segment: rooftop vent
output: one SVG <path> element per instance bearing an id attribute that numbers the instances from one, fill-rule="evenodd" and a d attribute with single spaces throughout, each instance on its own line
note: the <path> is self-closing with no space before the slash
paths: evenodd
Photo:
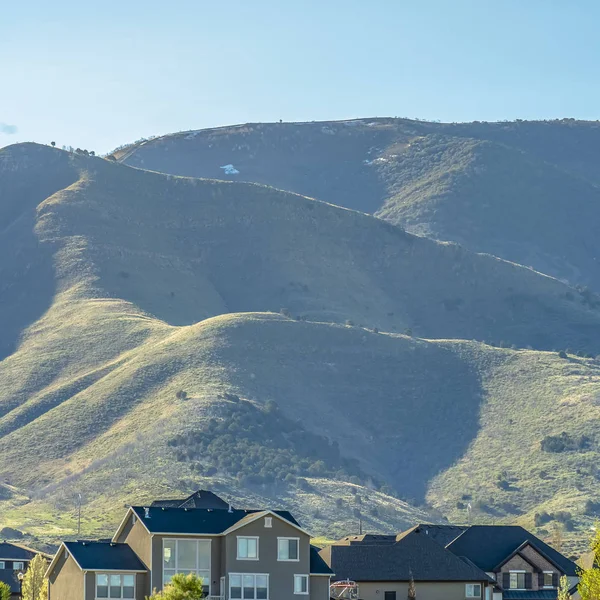
<path id="1" fill-rule="evenodd" d="M 229 503 L 228 510 L 229 513 L 232 513 L 233 512 L 233 508 L 231 503 Z"/>
<path id="2" fill-rule="evenodd" d="M 150 515 L 150 509 L 148 507 L 144 507 L 144 517 L 147 519 L 151 518 Z"/>

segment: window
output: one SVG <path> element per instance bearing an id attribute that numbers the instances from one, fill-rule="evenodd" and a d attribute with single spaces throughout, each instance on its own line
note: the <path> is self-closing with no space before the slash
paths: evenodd
<path id="1" fill-rule="evenodd" d="M 298 551 L 299 547 L 299 538 L 278 538 L 278 561 L 299 561 Z"/>
<path id="2" fill-rule="evenodd" d="M 308 575 L 294 575 L 294 594 L 302 594 L 306 595 L 309 593 L 308 586 L 309 579 Z"/>
<path id="3" fill-rule="evenodd" d="M 24 562 L 13 562 L 13 570 L 17 571 L 20 570 L 24 570 Z"/>
<path id="4" fill-rule="evenodd" d="M 272 517 L 265 517 L 264 522 L 265 529 L 266 528 L 272 528 Z"/>
<path id="5" fill-rule="evenodd" d="M 525 584 L 525 577 L 526 573 L 522 572 L 510 571 L 510 589 L 519 589 L 521 590 L 526 589 Z"/>
<path id="6" fill-rule="evenodd" d="M 466 597 L 469 598 L 481 598 L 481 585 L 479 584 L 466 584 Z"/>
<path id="7" fill-rule="evenodd" d="M 384 600 L 396 600 L 396 591 L 385 591 L 384 594 Z"/>
<path id="8" fill-rule="evenodd" d="M 98 573 L 96 576 L 96 599 L 108 598 L 127 599 L 133 599 L 135 596 L 135 575 L 131 574 L 108 574 Z"/>
<path id="9" fill-rule="evenodd" d="M 554 587 L 554 573 L 551 571 L 544 571 L 543 574 L 543 586 L 546 587 Z"/>
<path id="10" fill-rule="evenodd" d="M 2 569 L 2 570 L 6 568 L 5 566 L 5 562 L 4 561 L 0 561 L 0 569 Z"/>
<path id="11" fill-rule="evenodd" d="M 268 590 L 269 576 L 266 574 L 229 574 L 229 600 L 268 600 L 269 595 Z"/>
<path id="12" fill-rule="evenodd" d="M 173 575 L 177 573 L 193 573 L 203 578 L 204 583 L 203 588 L 205 596 L 210 595 L 211 568 L 211 540 L 178 539 L 165 539 L 163 542 L 163 585 L 169 583 Z"/>
<path id="13" fill-rule="evenodd" d="M 258 537 L 237 537 L 237 560 L 258 560 Z"/>

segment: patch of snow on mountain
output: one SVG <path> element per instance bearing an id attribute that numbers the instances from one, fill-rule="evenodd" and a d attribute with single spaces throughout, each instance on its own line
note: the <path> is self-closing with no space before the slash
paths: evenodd
<path id="1" fill-rule="evenodd" d="M 237 170 L 232 164 L 229 164 L 219 167 L 224 170 L 224 174 L 229 175 L 235 175 L 239 174 L 239 170 Z"/>

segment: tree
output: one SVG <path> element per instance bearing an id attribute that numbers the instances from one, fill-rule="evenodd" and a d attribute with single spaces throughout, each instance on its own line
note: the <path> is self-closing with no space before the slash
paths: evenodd
<path id="1" fill-rule="evenodd" d="M 56 146 L 56 142 L 54 141 L 52 141 L 51 144 L 52 147 L 55 147 Z"/>
<path id="2" fill-rule="evenodd" d="M 416 600 L 416 588 L 412 572 L 410 572 L 410 577 L 408 591 L 407 600 Z"/>
<path id="3" fill-rule="evenodd" d="M 160 592 L 155 590 L 151 596 L 146 600 L 200 600 L 203 596 L 203 579 L 192 573 L 186 574 L 179 573 L 173 576 L 170 583 Z"/>
<path id="4" fill-rule="evenodd" d="M 557 596 L 557 600 L 571 600 L 572 598 L 569 592 L 569 585 L 568 578 L 564 575 L 560 578 L 559 585 Z"/>
<path id="5" fill-rule="evenodd" d="M 11 590 L 10 586 L 6 583 L 2 581 L 0 581 L 0 600 L 11 600 Z"/>
<path id="6" fill-rule="evenodd" d="M 594 532 L 590 541 L 590 548 L 592 551 L 592 558 L 590 562 L 589 568 L 583 568 L 579 570 L 580 582 L 579 580 L 578 590 L 582 600 L 600 600 L 600 568 L 597 567 L 600 563 L 600 523 L 597 522 L 594 528 Z"/>
<path id="7" fill-rule="evenodd" d="M 45 558 L 38 553 L 31 561 L 27 570 L 24 575 L 22 585 L 22 600 L 47 600 L 48 594 L 48 582 L 45 576 L 48 564 Z"/>

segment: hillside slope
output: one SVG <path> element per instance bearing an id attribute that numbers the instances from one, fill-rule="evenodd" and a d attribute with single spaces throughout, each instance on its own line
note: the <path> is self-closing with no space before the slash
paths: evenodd
<path id="1" fill-rule="evenodd" d="M 415 520 L 441 519 L 440 514 L 391 497 L 390 492 L 420 502 L 425 499 L 451 513 L 453 500 L 444 480 L 480 442 L 482 417 L 495 402 L 515 416 L 522 406 L 509 404 L 500 381 L 533 359 L 558 372 L 556 386 L 540 399 L 545 409 L 566 415 L 562 402 L 572 395 L 570 371 L 574 358 L 560 359 L 556 353 L 497 349 L 474 342 L 428 341 L 414 337 L 479 339 L 541 349 L 570 348 L 596 353 L 600 344 L 600 311 L 593 296 L 582 294 L 549 277 L 490 256 L 473 254 L 455 245 L 415 237 L 379 219 L 263 186 L 172 177 L 29 144 L 0 150 L 0 197 L 8 216 L 0 228 L 0 244 L 11 252 L 1 255 L 0 336 L 6 355 L 0 363 L 0 478 L 20 491 L 0 503 L 5 524 L 54 538 L 74 531 L 74 496 L 85 497 L 85 535 L 105 533 L 118 519 L 122 504 L 199 487 L 214 487 L 232 496 L 293 507 L 315 533 L 337 535 L 355 527 L 359 513 L 371 529 L 399 528 Z M 524 398 L 546 382 L 546 372 L 530 368 L 517 393 Z M 562 426 L 532 412 L 531 443 Z M 594 427 L 594 412 L 573 418 L 566 429 L 574 435 Z M 539 500 L 524 484 L 519 509 L 527 519 Z M 585 358 L 577 368 L 595 389 L 596 363 Z M 523 447 L 510 445 L 506 459 L 524 460 Z M 560 479 L 546 493 L 558 498 L 566 490 Z M 563 470 L 562 456 L 550 456 L 550 465 Z M 484 445 L 476 460 L 490 461 Z M 490 474 L 479 472 L 473 486 Z M 595 460 L 595 437 L 588 458 Z"/>
<path id="2" fill-rule="evenodd" d="M 115 155 L 126 164 L 173 174 L 259 182 L 374 214 L 421 235 L 458 242 L 475 252 L 489 252 L 559 278 L 600 291 L 600 251 L 592 227 L 599 219 L 600 172 L 598 165 L 600 142 L 600 124 L 574 121 L 454 124 L 421 122 L 404 119 L 363 119 L 339 122 L 251 124 L 168 135 L 124 148 Z"/>

